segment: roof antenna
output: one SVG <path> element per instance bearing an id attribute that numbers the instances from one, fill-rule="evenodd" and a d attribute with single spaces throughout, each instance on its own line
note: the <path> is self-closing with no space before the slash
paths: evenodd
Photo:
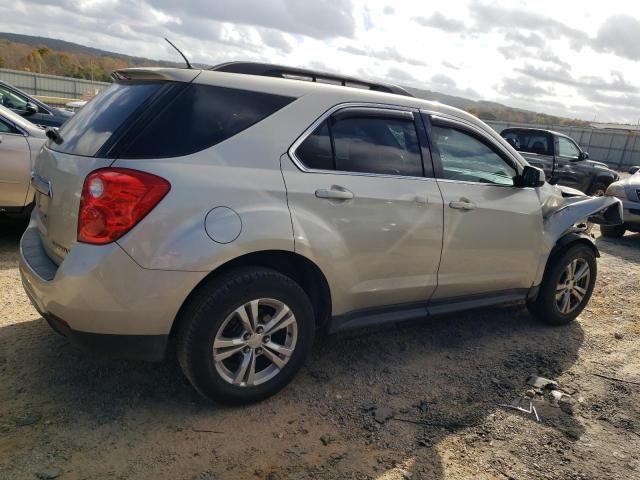
<path id="1" fill-rule="evenodd" d="M 165 41 L 171 45 L 183 58 L 186 64 L 188 69 L 192 69 L 193 68 L 190 63 L 186 56 L 177 48 L 169 39 L 165 37 Z"/>

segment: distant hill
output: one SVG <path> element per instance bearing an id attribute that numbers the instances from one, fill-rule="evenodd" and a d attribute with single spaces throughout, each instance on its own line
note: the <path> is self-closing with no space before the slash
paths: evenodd
<path id="1" fill-rule="evenodd" d="M 496 102 L 486 101 L 477 101 L 461 97 L 420 89 L 405 87 L 409 92 L 415 96 L 426 100 L 435 101 L 464 110 L 477 116 L 483 120 L 491 120 L 549 125 L 584 126 L 589 126 L 588 122 L 576 119 L 572 119 L 561 117 L 510 107 Z"/>
<path id="2" fill-rule="evenodd" d="M 110 81 L 110 73 L 115 70 L 130 67 L 161 66 L 172 67 L 183 66 L 183 62 L 173 62 L 126 55 L 99 49 L 61 40 L 43 37 L 0 32 L 0 68 L 6 68 L 101 81 Z M 494 102 L 474 100 L 416 88 L 405 88 L 417 97 L 446 104 L 469 112 L 485 120 L 495 120 L 528 123 L 585 126 L 589 123 L 580 120 L 564 118 L 510 107 Z M 208 65 L 193 65 L 205 69 Z"/>
<path id="3" fill-rule="evenodd" d="M 132 67 L 158 66 L 171 67 L 184 66 L 184 62 L 175 62 L 151 59 L 120 54 L 61 40 L 42 37 L 0 32 L 0 68 L 6 68 L 101 81 L 110 81 L 110 73 L 117 69 Z M 196 66 L 208 67 L 205 64 Z"/>

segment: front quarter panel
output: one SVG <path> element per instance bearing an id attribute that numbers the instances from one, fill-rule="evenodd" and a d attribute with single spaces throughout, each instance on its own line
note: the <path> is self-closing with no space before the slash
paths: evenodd
<path id="1" fill-rule="evenodd" d="M 538 285 L 542 280 L 547 261 L 551 253 L 561 238 L 572 232 L 575 224 L 588 220 L 596 223 L 608 225 L 617 225 L 623 222 L 622 203 L 616 197 L 595 197 L 579 196 L 567 198 L 563 198 L 559 190 L 550 185 L 546 184 L 540 191 L 543 215 L 543 244 L 543 260 L 540 264 L 534 285 Z"/>

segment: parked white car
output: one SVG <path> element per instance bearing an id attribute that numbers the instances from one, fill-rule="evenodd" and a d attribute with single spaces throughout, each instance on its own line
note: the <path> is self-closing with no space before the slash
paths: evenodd
<path id="1" fill-rule="evenodd" d="M 36 157 L 46 139 L 45 131 L 7 108 L 0 106 L 0 213 L 30 214 L 34 199 L 34 191 L 30 184 L 31 172 Z"/>

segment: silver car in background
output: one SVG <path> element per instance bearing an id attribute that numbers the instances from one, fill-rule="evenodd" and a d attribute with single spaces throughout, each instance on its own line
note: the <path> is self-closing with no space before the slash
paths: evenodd
<path id="1" fill-rule="evenodd" d="M 616 198 L 563 197 L 561 190 L 545 182 L 543 171 L 531 166 L 490 127 L 464 111 L 413 97 L 397 87 L 272 65 L 230 63 L 208 71 L 188 69 L 127 69 L 114 73 L 116 82 L 88 103 L 47 142 L 35 165 L 36 208 L 21 241 L 20 269 L 24 287 L 36 308 L 55 330 L 97 351 L 150 360 L 163 359 L 169 343 L 176 343 L 180 367 L 197 391 L 210 398 L 238 404 L 260 400 L 282 389 L 302 366 L 318 330 L 334 332 L 498 304 L 524 302 L 537 319 L 556 326 L 573 321 L 589 301 L 596 280 L 598 251 L 592 238 L 581 229 L 585 219 L 612 226 L 621 222 L 621 204 Z"/>
<path id="2" fill-rule="evenodd" d="M 630 169 L 631 176 L 625 179 L 612 183 L 605 192 L 607 196 L 615 197 L 622 201 L 623 205 L 623 215 L 624 223 L 620 225 L 610 226 L 601 226 L 602 235 L 606 237 L 619 238 L 623 236 L 626 231 L 636 232 L 640 232 L 640 168 L 636 166 Z"/>
<path id="3" fill-rule="evenodd" d="M 34 191 L 30 185 L 31 174 L 36 158 L 46 139 L 45 131 L 7 108 L 0 106 L 0 213 L 7 213 L 20 215 L 29 213 L 34 201 Z"/>

